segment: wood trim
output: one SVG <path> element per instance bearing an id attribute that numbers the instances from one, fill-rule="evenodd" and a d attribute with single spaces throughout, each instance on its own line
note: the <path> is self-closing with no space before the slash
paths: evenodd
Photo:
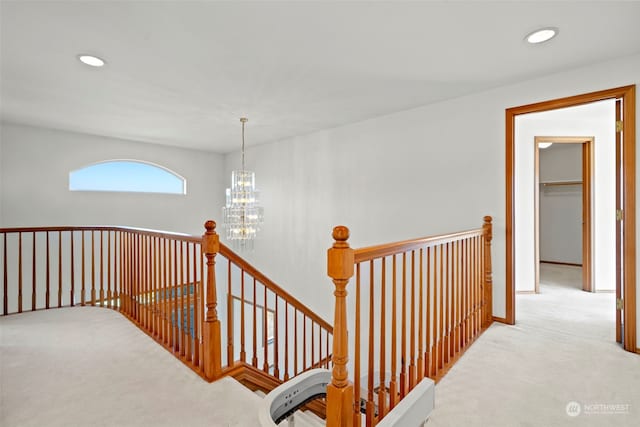
<path id="1" fill-rule="evenodd" d="M 557 261 L 541 260 L 538 262 L 542 263 L 558 265 L 563 265 L 570 266 L 581 267 L 584 265 L 582 264 L 572 263 Z"/>
<path id="2" fill-rule="evenodd" d="M 594 288 L 592 280 L 592 249 L 593 245 L 592 226 L 592 183 L 594 179 L 594 137 L 580 136 L 536 136 L 534 144 L 535 148 L 534 165 L 535 182 L 534 193 L 534 241 L 535 247 L 534 251 L 535 261 L 535 292 L 539 294 L 539 287 L 540 275 L 539 271 L 540 257 L 539 228 L 540 220 L 539 216 L 540 204 L 539 196 L 540 154 L 539 143 L 551 142 L 561 144 L 582 144 L 581 160 L 582 168 L 581 176 L 582 192 L 582 216 L 583 220 L 582 229 L 582 264 L 563 263 L 550 261 L 549 263 L 584 266 L 582 273 L 582 286 L 584 291 L 593 292 Z M 578 181 L 572 181 L 569 183 L 558 183 L 553 185 L 571 185 Z"/>
<path id="3" fill-rule="evenodd" d="M 506 238 L 505 246 L 506 252 L 506 320 L 508 324 L 515 324 L 514 241 L 515 210 L 514 203 L 515 179 L 515 163 L 514 159 L 515 143 L 515 122 L 516 116 L 529 113 L 545 111 L 586 104 L 602 100 L 622 98 L 623 102 L 624 167 L 624 205 L 625 219 L 623 256 L 624 260 L 624 289 L 625 349 L 633 352 L 636 348 L 636 253 L 635 245 L 636 241 L 635 172 L 635 147 L 636 129 L 635 118 L 636 112 L 635 85 L 621 87 L 563 98 L 505 109 L 506 171 L 505 189 L 506 193 L 506 228 L 505 232 Z"/>

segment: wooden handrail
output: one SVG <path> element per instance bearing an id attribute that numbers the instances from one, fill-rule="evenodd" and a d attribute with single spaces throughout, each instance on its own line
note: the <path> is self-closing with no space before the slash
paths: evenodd
<path id="1" fill-rule="evenodd" d="M 421 248 L 432 247 L 456 240 L 482 235 L 483 228 L 434 236 L 425 237 L 390 243 L 354 249 L 355 253 L 355 263 L 363 262 L 397 254 L 405 253 L 413 250 L 417 250 Z"/>
<path id="2" fill-rule="evenodd" d="M 178 240 L 186 242 L 201 243 L 202 237 L 182 233 L 178 233 L 141 228 L 121 226 L 48 226 L 46 227 L 26 227 L 4 228 L 0 228 L 0 234 L 7 233 L 43 232 L 72 231 L 115 231 L 130 232 L 142 235 Z"/>

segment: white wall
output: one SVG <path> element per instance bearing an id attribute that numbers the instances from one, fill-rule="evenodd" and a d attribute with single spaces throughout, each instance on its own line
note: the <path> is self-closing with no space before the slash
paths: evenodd
<path id="1" fill-rule="evenodd" d="M 247 166 L 257 172 L 257 182 L 265 208 L 266 222 L 255 252 L 248 255 L 262 270 L 327 319 L 333 317 L 332 285 L 326 275 L 326 250 L 331 244 L 331 228 L 339 223 L 349 226 L 352 232 L 351 243 L 355 247 L 381 242 L 478 227 L 484 214 L 494 215 L 494 315 L 503 317 L 505 310 L 505 108 L 640 82 L 640 54 L 583 68 L 341 127 L 247 149 Z M 239 163 L 238 152 L 226 158 L 227 176 Z"/>
<path id="2" fill-rule="evenodd" d="M 593 222 L 593 277 L 596 290 L 615 288 L 615 101 L 609 100 L 575 107 L 520 116 L 516 117 L 515 167 L 516 171 L 515 224 L 515 249 L 516 289 L 520 291 L 532 291 L 534 287 L 534 274 L 535 268 L 534 245 L 534 140 L 535 136 L 595 136 L 594 145 Z"/>
<path id="3" fill-rule="evenodd" d="M 578 264 L 582 264 L 582 184 L 565 186 L 540 186 L 539 193 L 539 216 L 540 226 L 539 230 L 540 260 Z M 582 144 L 554 144 L 548 148 L 540 150 L 539 177 L 541 183 L 563 181 L 582 181 Z"/>
<path id="4" fill-rule="evenodd" d="M 200 235 L 204 232 L 203 223 L 207 218 L 217 218 L 220 207 L 223 203 L 223 157 L 213 153 L 173 148 L 157 145 L 47 129 L 2 123 L 0 127 L 0 148 L 2 152 L 0 167 L 1 202 L 0 227 L 26 226 L 110 224 L 149 228 Z M 100 192 L 71 192 L 68 188 L 68 172 L 95 162 L 109 159 L 132 159 L 149 161 L 169 168 L 187 179 L 187 194 L 183 195 Z"/>

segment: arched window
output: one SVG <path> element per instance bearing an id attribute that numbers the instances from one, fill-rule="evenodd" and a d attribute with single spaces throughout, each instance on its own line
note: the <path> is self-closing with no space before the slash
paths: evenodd
<path id="1" fill-rule="evenodd" d="M 90 165 L 69 173 L 69 191 L 101 191 L 158 193 L 186 195 L 186 180 L 181 176 L 166 168 L 146 162 L 134 160 L 111 160 Z"/>

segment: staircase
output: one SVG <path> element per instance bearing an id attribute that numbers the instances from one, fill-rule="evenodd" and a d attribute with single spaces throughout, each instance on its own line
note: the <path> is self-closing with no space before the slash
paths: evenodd
<path id="1" fill-rule="evenodd" d="M 262 427 L 282 425 L 316 426 L 325 424 L 316 414 L 323 414 L 329 427 L 365 425 L 415 427 L 422 424 L 433 406 L 433 383 L 444 374 L 492 321 L 491 217 L 486 216 L 482 228 L 356 249 L 349 247 L 349 230 L 341 225 L 333 229 L 334 242 L 327 255 L 328 274 L 335 285 L 335 318 L 331 325 L 219 241 L 215 221 L 206 221 L 204 236 L 192 236 L 134 228 L 105 226 L 0 228 L 0 271 L 3 315 L 67 306 L 99 306 L 120 312 L 209 383 L 229 375 L 252 390 L 269 390 L 261 417 Z M 310 383 L 304 382 L 321 371 L 325 372 Z M 353 319 L 352 331 L 347 332 L 347 319 Z M 311 407 L 315 413 L 300 410 Z"/>

